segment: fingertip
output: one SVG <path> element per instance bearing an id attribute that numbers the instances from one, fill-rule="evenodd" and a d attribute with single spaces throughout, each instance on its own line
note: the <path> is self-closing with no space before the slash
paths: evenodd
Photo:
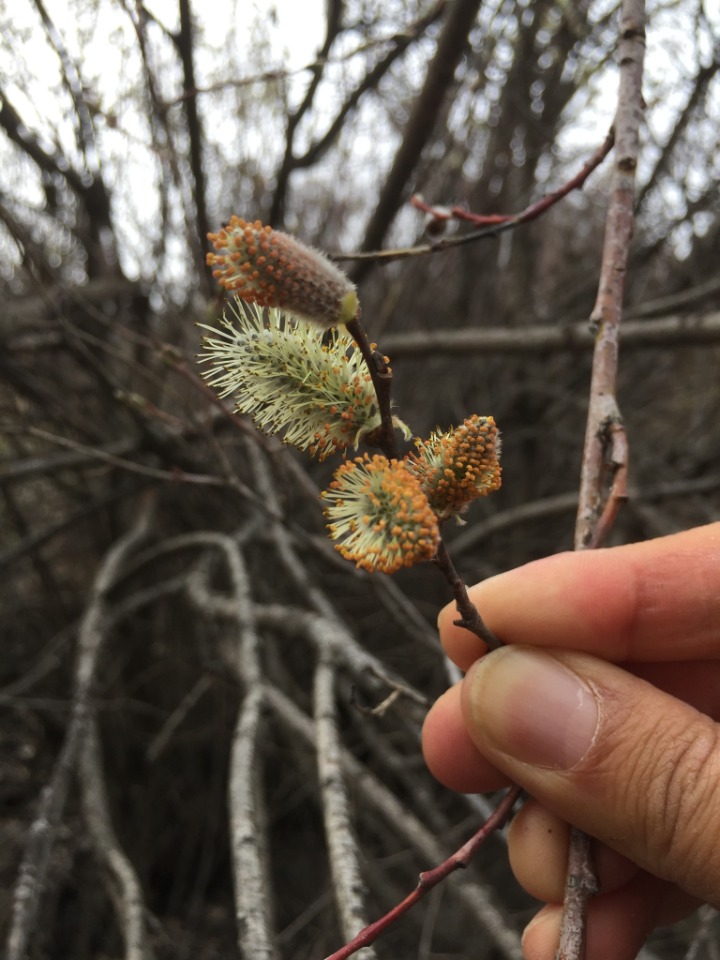
<path id="1" fill-rule="evenodd" d="M 533 799 L 528 799 L 510 824 L 508 835 L 508 849 L 510 866 L 517 881 L 533 898 L 550 903 L 562 901 L 565 881 L 570 825 Z"/>
<path id="2" fill-rule="evenodd" d="M 499 789 L 508 783 L 507 778 L 488 762 L 471 740 L 464 722 L 460 700 L 460 683 L 442 694 L 426 716 L 422 733 L 422 748 L 426 764 L 435 778 L 449 788 L 461 793 L 478 793 Z"/>
<path id="3" fill-rule="evenodd" d="M 438 615 L 437 626 L 442 646 L 448 656 L 461 670 L 466 671 L 473 663 L 487 652 L 487 646 L 479 637 L 456 623 L 459 618 L 459 614 L 454 601 L 444 607 Z"/>
<path id="4" fill-rule="evenodd" d="M 508 834 L 508 844 L 510 865 L 519 884 L 534 898 L 549 903 L 559 903 L 563 899 L 566 876 L 570 830 L 569 824 L 533 798 L 529 798 L 511 823 Z M 593 840 L 592 855 L 601 893 L 606 894 L 622 887 L 639 873 L 639 867 L 630 860 L 603 844 Z"/>
<path id="5" fill-rule="evenodd" d="M 525 928 L 521 941 L 525 960 L 553 960 L 559 939 L 560 923 L 562 908 L 554 903 L 541 909 Z"/>

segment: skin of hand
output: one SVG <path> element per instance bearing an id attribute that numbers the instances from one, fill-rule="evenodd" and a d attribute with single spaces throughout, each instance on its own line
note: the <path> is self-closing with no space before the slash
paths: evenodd
<path id="1" fill-rule="evenodd" d="M 422 739 L 426 762 L 439 781 L 461 792 L 484 792 L 515 781 L 532 796 L 512 823 L 509 836 L 510 863 L 519 881 L 529 893 L 546 904 L 525 931 L 523 944 L 527 960 L 552 960 L 557 945 L 570 822 L 591 835 L 601 892 L 589 904 L 587 960 L 632 960 L 653 928 L 675 922 L 704 901 L 720 908 L 720 724 L 720 608 L 720 522 L 690 531 L 634 545 L 556 555 L 487 580 L 469 590 L 485 622 L 507 646 L 486 655 L 481 640 L 452 623 L 458 617 L 453 604 L 440 612 L 439 627 L 443 647 L 466 676 L 438 700 L 426 718 Z"/>

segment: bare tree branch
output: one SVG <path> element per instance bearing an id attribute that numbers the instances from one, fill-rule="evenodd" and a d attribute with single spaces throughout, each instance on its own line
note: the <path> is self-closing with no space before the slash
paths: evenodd
<path id="1" fill-rule="evenodd" d="M 60 753 L 55 763 L 50 781 L 43 791 L 34 821 L 29 831 L 27 844 L 13 894 L 12 918 L 7 941 L 7 960 L 24 960 L 27 954 L 46 880 L 46 875 L 56 832 L 62 820 L 71 778 L 83 747 L 91 710 L 91 700 L 98 659 L 106 630 L 106 607 L 107 595 L 116 581 L 128 555 L 146 534 L 150 520 L 151 501 L 146 501 L 145 506 L 138 514 L 131 530 L 113 546 L 107 554 L 94 581 L 79 631 L 72 712 Z"/>
<path id="2" fill-rule="evenodd" d="M 456 330 L 411 331 L 385 337 L 382 345 L 394 360 L 403 356 L 446 355 L 474 353 L 534 354 L 567 350 L 590 349 L 595 344 L 595 335 L 585 322 L 576 324 L 540 325 L 517 328 L 471 328 Z M 643 349 L 649 347 L 668 348 L 720 342 L 720 312 L 712 311 L 705 313 L 686 313 L 653 319 L 624 322 L 623 327 L 623 347 L 629 349 Z"/>
<path id="3" fill-rule="evenodd" d="M 436 54 L 428 69 L 423 88 L 414 103 L 403 134 L 402 142 L 381 190 L 375 209 L 366 228 L 361 250 L 372 251 L 380 247 L 387 231 L 401 204 L 408 180 L 420 158 L 422 150 L 432 133 L 436 119 L 449 89 L 453 82 L 455 70 L 480 6 L 480 0 L 457 0 L 449 9 L 446 25 L 439 40 Z M 351 273 L 354 280 L 359 283 L 369 270 L 369 264 L 363 261 L 357 263 Z"/>
<path id="4" fill-rule="evenodd" d="M 314 685 L 314 713 L 319 780 L 320 784 L 326 837 L 333 880 L 335 898 L 338 905 L 342 933 L 346 940 L 351 940 L 367 923 L 364 904 L 365 888 L 361 874 L 356 841 L 352 830 L 349 798 L 341 769 L 340 740 L 335 702 L 335 670 L 332 656 L 328 652 L 321 652 L 316 666 Z M 361 960 L 370 960 L 376 955 L 372 949 L 360 951 Z"/>
<path id="5" fill-rule="evenodd" d="M 597 329 L 575 533 L 575 548 L 579 550 L 599 546 L 609 530 L 622 500 L 626 499 L 627 442 L 616 398 L 616 385 L 620 324 L 622 313 L 626 271 L 634 222 L 634 189 L 639 150 L 639 132 L 643 109 L 642 84 L 645 47 L 645 10 L 643 0 L 623 0 L 619 26 L 620 85 L 615 123 L 615 148 L 612 183 L 598 293 L 591 320 Z M 598 886 L 590 849 L 590 839 L 574 826 L 571 831 L 566 884 L 557 960 L 582 960 L 585 953 L 586 920 L 589 900 L 597 893 Z"/>
<path id="6" fill-rule="evenodd" d="M 139 878 L 131 862 L 120 846 L 112 823 L 106 787 L 97 721 L 92 708 L 87 721 L 82 748 L 79 752 L 79 776 L 84 816 L 96 855 L 105 866 L 111 883 L 111 893 L 115 902 L 121 934 L 125 944 L 125 960 L 150 960 L 152 953 L 149 946 L 146 928 L 146 907 Z"/>

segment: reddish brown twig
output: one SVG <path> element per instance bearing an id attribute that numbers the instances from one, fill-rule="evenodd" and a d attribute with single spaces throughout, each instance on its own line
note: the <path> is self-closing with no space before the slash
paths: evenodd
<path id="1" fill-rule="evenodd" d="M 398 452 L 391 410 L 391 396 L 392 374 L 388 361 L 369 340 L 358 314 L 347 326 L 362 354 L 371 376 L 377 400 L 381 423 L 377 431 L 365 438 L 365 442 L 380 448 L 389 459 L 397 459 Z M 476 607 L 469 598 L 466 586 L 456 569 L 441 536 L 434 561 L 450 586 L 455 599 L 460 619 L 454 622 L 471 631 L 486 643 L 489 649 L 496 649 L 503 644 L 486 625 Z"/>
<path id="2" fill-rule="evenodd" d="M 575 549 L 586 549 L 598 546 L 606 537 L 622 500 L 626 498 L 628 448 L 622 420 L 616 399 L 616 388 L 619 336 L 626 272 L 634 221 L 634 193 L 642 106 L 642 80 L 644 56 L 644 0 L 623 0 L 620 18 L 620 84 L 615 122 L 615 159 L 597 299 L 591 317 L 596 336 L 575 535 Z M 580 831 L 574 828 L 571 833 L 567 880 L 558 950 L 555 960 L 582 960 L 585 952 L 585 933 L 588 904 L 597 887 L 590 855 L 590 840 Z"/>
<path id="3" fill-rule="evenodd" d="M 394 922 L 418 902 L 439 883 L 456 870 L 467 867 L 477 851 L 493 832 L 503 827 L 522 791 L 520 787 L 514 786 L 506 794 L 491 815 L 477 832 L 460 848 L 442 863 L 432 869 L 421 873 L 415 890 L 380 919 L 367 926 L 353 939 L 337 951 L 328 956 L 325 960 L 344 960 L 362 948 L 371 944 Z"/>
<path id="4" fill-rule="evenodd" d="M 346 325 L 349 332 L 355 341 L 362 355 L 371 377 L 377 400 L 381 423 L 378 431 L 373 431 L 373 435 L 366 438 L 366 442 L 379 447 L 389 459 L 397 459 L 398 454 L 391 408 L 392 371 L 387 358 L 377 350 L 376 345 L 370 343 L 366 332 L 361 322 L 358 309 L 358 313 L 353 320 Z"/>
<path id="5" fill-rule="evenodd" d="M 478 227 L 485 227 L 509 223 L 518 225 L 538 218 L 564 197 L 574 190 L 582 188 L 591 173 L 598 167 L 611 151 L 615 141 L 615 129 L 611 128 L 602 144 L 596 150 L 577 174 L 558 189 L 549 193 L 517 214 L 476 214 L 456 205 L 450 208 L 436 207 L 429 205 L 418 195 L 412 196 L 411 203 L 414 207 L 430 216 L 438 226 L 450 220 L 456 220 L 468 222 Z"/>
<path id="6" fill-rule="evenodd" d="M 332 258 L 339 261 L 359 261 L 366 260 L 386 262 L 435 253 L 493 237 L 539 217 L 570 192 L 583 186 L 590 174 L 603 160 L 613 147 L 615 131 L 611 130 L 603 143 L 575 176 L 556 191 L 550 193 L 518 214 L 499 214 L 483 215 L 473 214 L 459 207 L 446 208 L 429 206 L 417 195 L 410 202 L 418 209 L 430 215 L 436 225 L 442 225 L 446 220 L 455 219 L 471 222 L 479 228 L 470 232 L 449 237 L 445 237 L 412 247 L 342 254 L 334 253 Z"/>
<path id="7" fill-rule="evenodd" d="M 464 582 L 457 572 L 443 540 L 441 538 L 434 561 L 443 574 L 452 590 L 460 618 L 453 622 L 457 625 L 469 630 L 485 642 L 490 650 L 496 649 L 503 645 L 501 640 L 487 627 L 476 607 L 469 598 L 466 586 Z"/>

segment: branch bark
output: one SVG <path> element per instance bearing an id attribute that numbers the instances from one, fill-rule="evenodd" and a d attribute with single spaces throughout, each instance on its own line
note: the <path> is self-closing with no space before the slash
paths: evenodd
<path id="1" fill-rule="evenodd" d="M 13 895 L 12 916 L 6 951 L 7 960 L 25 960 L 30 946 L 30 937 L 35 927 L 39 905 L 45 886 L 48 867 L 57 829 L 62 821 L 71 779 L 84 743 L 91 716 L 91 700 L 98 660 L 107 625 L 106 598 L 132 549 L 145 536 L 149 522 L 151 501 L 147 500 L 132 529 L 109 550 L 99 570 L 91 591 L 79 631 L 72 713 L 61 751 L 54 766 L 50 780 L 42 793 L 35 818 L 28 832 L 28 839 Z"/>
<path id="2" fill-rule="evenodd" d="M 597 329 L 575 533 L 575 549 L 580 550 L 601 545 L 624 497 L 627 472 L 627 442 L 616 398 L 619 337 L 626 273 L 634 222 L 635 175 L 639 151 L 639 131 L 643 110 L 642 85 L 645 45 L 645 13 L 643 0 L 623 0 L 620 18 L 620 84 L 615 125 L 615 151 L 611 193 L 597 300 L 591 316 L 591 324 Z M 556 960 L 580 960 L 584 957 L 588 905 L 597 888 L 589 837 L 573 827 L 571 833 L 564 904 Z"/>
<path id="3" fill-rule="evenodd" d="M 587 350 L 595 346 L 596 338 L 586 322 L 569 324 L 542 324 L 519 328 L 473 328 L 454 330 L 431 330 L 389 335 L 383 338 L 383 347 L 394 359 L 409 356 L 469 354 L 474 352 L 503 354 L 548 353 L 556 354 L 563 350 Z M 681 314 L 623 323 L 623 349 L 640 349 L 651 347 L 668 348 L 720 342 L 720 311 L 703 313 Z"/>
<path id="4" fill-rule="evenodd" d="M 407 183 L 420 158 L 422 151 L 433 132 L 436 120 L 448 90 L 452 85 L 456 68 L 464 49 L 468 34 L 474 23 L 480 6 L 480 0 L 456 0 L 450 9 L 447 22 L 438 44 L 437 52 L 430 65 L 422 91 L 415 101 L 403 135 L 402 142 L 384 184 L 374 212 L 367 226 L 361 250 L 372 251 L 379 247 L 402 202 Z M 366 274 L 370 265 L 370 261 L 358 261 L 350 273 L 354 281 L 359 282 Z"/>
<path id="5" fill-rule="evenodd" d="M 595 527 L 603 509 L 608 492 L 608 482 L 625 465 L 608 462 L 613 429 L 622 427 L 622 421 L 615 397 L 620 329 L 627 263 L 634 224 L 634 201 L 635 179 L 639 149 L 639 129 L 643 110 L 642 83 L 644 52 L 644 5 L 641 0 L 624 0 L 620 23 L 620 66 L 621 74 L 618 107 L 615 123 L 616 137 L 611 198 L 608 214 L 598 293 L 590 321 L 597 332 L 594 353 L 588 417 L 584 450 L 575 545 L 578 550 L 595 544 Z"/>

